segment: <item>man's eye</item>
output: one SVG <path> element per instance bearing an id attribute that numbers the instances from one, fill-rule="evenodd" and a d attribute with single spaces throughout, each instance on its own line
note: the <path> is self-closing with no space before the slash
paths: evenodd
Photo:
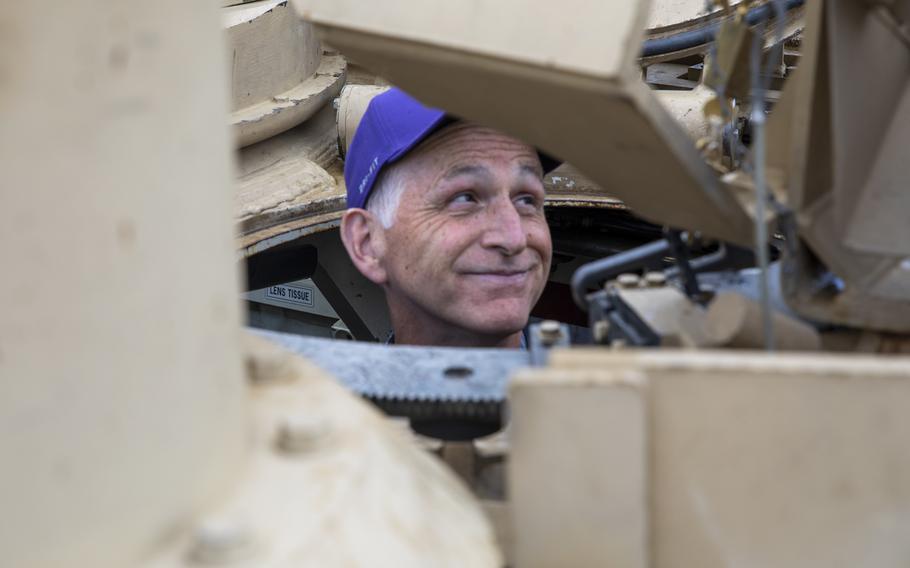
<path id="1" fill-rule="evenodd" d="M 537 208 L 539 204 L 539 200 L 535 196 L 531 195 L 523 195 L 518 197 L 515 201 L 518 205 L 522 206 L 531 207 Z"/>
<path id="2" fill-rule="evenodd" d="M 455 204 L 465 204 L 477 202 L 473 194 L 469 193 L 461 193 L 452 198 L 450 203 Z"/>

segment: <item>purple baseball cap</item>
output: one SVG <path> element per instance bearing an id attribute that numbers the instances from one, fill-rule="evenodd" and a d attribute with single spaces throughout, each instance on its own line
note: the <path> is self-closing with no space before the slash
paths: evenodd
<path id="1" fill-rule="evenodd" d="M 364 207 L 382 168 L 402 158 L 423 140 L 441 127 L 459 119 L 438 109 L 425 106 L 400 89 L 392 88 L 371 100 L 353 138 L 345 159 L 344 174 L 347 190 L 347 208 L 360 208 Z M 546 174 L 559 165 L 558 161 L 538 151 L 544 171 Z"/>

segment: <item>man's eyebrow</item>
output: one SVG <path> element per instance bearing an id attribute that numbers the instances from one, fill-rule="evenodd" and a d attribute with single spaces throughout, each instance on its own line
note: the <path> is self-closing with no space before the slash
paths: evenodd
<path id="1" fill-rule="evenodd" d="M 537 164 L 524 163 L 519 165 L 519 169 L 521 173 L 527 173 L 539 178 L 543 178 L 543 171 L 541 166 Z"/>
<path id="2" fill-rule="evenodd" d="M 488 177 L 490 172 L 485 167 L 478 165 L 461 165 L 453 168 L 445 173 L 442 179 L 449 180 L 462 175 L 470 175 Z"/>

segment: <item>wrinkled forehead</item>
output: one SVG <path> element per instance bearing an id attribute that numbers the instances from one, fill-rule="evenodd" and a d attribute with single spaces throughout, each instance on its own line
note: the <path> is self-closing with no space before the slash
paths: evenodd
<path id="1" fill-rule="evenodd" d="M 422 141 L 407 157 L 412 163 L 437 168 L 444 168 L 460 164 L 490 160 L 510 163 L 517 169 L 532 169 L 540 176 L 544 175 L 537 149 L 525 143 L 493 129 L 468 122 L 458 121 L 444 126 Z"/>

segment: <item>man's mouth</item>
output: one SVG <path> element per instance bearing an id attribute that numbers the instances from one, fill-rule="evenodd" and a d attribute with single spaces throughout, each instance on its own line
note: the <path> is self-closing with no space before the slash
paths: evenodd
<path id="1" fill-rule="evenodd" d="M 527 268 L 525 269 L 500 269 L 473 271 L 465 272 L 466 275 L 481 282 L 495 286 L 522 286 L 526 283 L 533 268 Z"/>

